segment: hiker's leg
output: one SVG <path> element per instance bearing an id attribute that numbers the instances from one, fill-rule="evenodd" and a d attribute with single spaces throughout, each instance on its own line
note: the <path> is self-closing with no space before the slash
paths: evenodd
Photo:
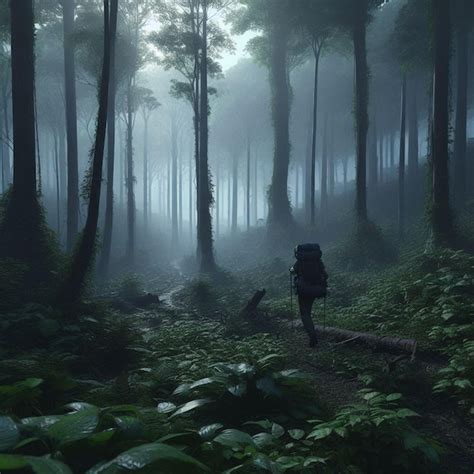
<path id="1" fill-rule="evenodd" d="M 311 315 L 312 307 L 314 302 L 314 298 L 303 297 L 299 296 L 298 298 L 300 310 L 301 319 L 304 327 L 306 331 L 310 338 L 310 345 L 314 345 L 316 343 L 317 337 L 313 321 Z"/>

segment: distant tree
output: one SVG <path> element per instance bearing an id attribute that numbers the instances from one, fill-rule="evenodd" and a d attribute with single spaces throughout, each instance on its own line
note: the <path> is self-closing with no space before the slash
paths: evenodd
<path id="1" fill-rule="evenodd" d="M 150 174 L 149 169 L 148 146 L 149 136 L 149 121 L 153 114 L 160 106 L 160 104 L 150 89 L 145 88 L 141 88 L 141 97 L 139 101 L 140 103 L 139 107 L 140 107 L 144 125 L 144 134 L 143 141 L 144 139 L 143 174 L 143 189 L 144 217 L 145 227 L 147 227 L 149 222 L 149 198 L 148 200 L 149 192 L 149 178 Z"/>
<path id="2" fill-rule="evenodd" d="M 160 1 L 159 13 L 163 26 L 160 31 L 151 35 L 150 39 L 161 52 L 160 62 L 167 69 L 175 69 L 182 75 L 183 81 L 173 80 L 171 92 L 175 97 L 187 99 L 193 108 L 194 115 L 195 155 L 197 200 L 197 253 L 201 271 L 212 271 L 215 266 L 212 229 L 212 221 L 210 209 L 213 203 L 212 185 L 208 162 L 208 119 L 210 111 L 209 102 L 209 95 L 215 93 L 215 89 L 208 86 L 208 77 L 214 77 L 220 74 L 221 68 L 217 61 L 222 50 L 232 47 L 228 37 L 218 25 L 210 20 L 209 12 L 223 9 L 229 3 L 223 0 L 181 0 L 176 2 Z"/>
<path id="3" fill-rule="evenodd" d="M 309 45 L 314 58 L 314 75 L 313 98 L 312 129 L 311 158 L 311 162 L 310 167 L 311 171 L 310 186 L 310 222 L 313 227 L 315 225 L 316 205 L 315 199 L 316 183 L 316 152 L 317 130 L 318 106 L 318 86 L 320 58 L 324 50 L 327 46 L 330 38 L 334 31 L 334 25 L 331 24 L 331 19 L 328 14 L 328 4 L 327 0 L 305 0 L 298 5 L 298 17 L 297 21 L 300 27 L 304 39 Z"/>
<path id="4" fill-rule="evenodd" d="M 453 232 L 453 220 L 450 206 L 449 187 L 449 169 L 448 165 L 449 147 L 449 81 L 451 34 L 451 18 L 450 3 L 443 0 L 431 0 L 433 19 L 434 41 L 433 39 L 434 61 L 433 113 L 431 142 L 432 164 L 432 196 L 431 225 L 434 243 L 437 245 L 449 242 Z"/>
<path id="5" fill-rule="evenodd" d="M 103 70 L 99 93 L 99 106 L 92 164 L 87 220 L 69 269 L 59 293 L 58 302 L 63 310 L 71 310 L 79 299 L 87 273 L 93 261 L 95 252 L 99 214 L 104 151 L 106 138 L 111 58 L 111 45 L 113 41 L 111 37 L 111 32 L 116 30 L 118 11 L 118 0 L 104 0 Z"/>
<path id="6" fill-rule="evenodd" d="M 404 239 L 405 229 L 405 153 L 406 119 L 406 77 L 404 74 L 402 79 L 401 96 L 400 121 L 400 135 L 399 158 L 399 169 L 398 192 L 398 231 L 400 240 Z"/>
<path id="7" fill-rule="evenodd" d="M 467 183 L 466 176 L 467 165 L 466 161 L 467 153 L 467 127 L 468 91 L 469 51 L 469 32 L 471 28 L 474 10 L 472 2 L 468 0 L 456 0 L 454 3 L 454 22 L 456 29 L 456 61 L 457 65 L 456 82 L 456 110 L 454 144 L 454 196 L 456 205 L 461 208 L 465 205 L 466 197 L 466 187 Z"/>
<path id="8" fill-rule="evenodd" d="M 66 125 L 67 147 L 67 178 L 68 183 L 67 188 L 67 247 L 68 251 L 72 250 L 77 238 L 79 222 L 79 186 L 78 153 L 77 114 L 76 91 L 76 73 L 74 39 L 75 7 L 75 0 L 60 0 L 63 14 L 65 89 Z"/>
<path id="9" fill-rule="evenodd" d="M 249 48 L 257 59 L 269 68 L 269 78 L 272 90 L 272 114 L 274 133 L 274 158 L 272 182 L 268 193 L 269 209 L 268 224 L 285 227 L 293 221 L 288 193 L 288 182 L 290 151 L 289 122 L 291 103 L 291 89 L 289 79 L 289 73 L 291 66 L 295 64 L 303 51 L 301 43 L 296 40 L 295 34 L 299 2 L 288 0 L 241 0 L 242 7 L 236 16 L 235 27 L 236 31 L 244 32 L 250 30 L 260 31 L 262 35 L 250 41 Z"/>

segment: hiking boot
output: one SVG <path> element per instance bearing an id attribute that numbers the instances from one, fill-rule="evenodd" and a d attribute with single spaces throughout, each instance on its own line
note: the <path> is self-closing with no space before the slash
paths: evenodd
<path id="1" fill-rule="evenodd" d="M 318 343 L 318 339 L 316 335 L 314 335 L 310 337 L 309 343 L 309 347 L 314 348 Z"/>

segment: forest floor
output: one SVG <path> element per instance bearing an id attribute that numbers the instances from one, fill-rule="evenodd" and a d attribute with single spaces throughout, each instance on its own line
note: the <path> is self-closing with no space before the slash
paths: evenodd
<path id="1" fill-rule="evenodd" d="M 288 306 L 288 297 L 275 297 L 275 290 L 262 304 L 256 316 L 251 320 L 233 317 L 250 297 L 251 282 L 242 283 L 248 275 L 223 276 L 226 283 L 214 285 L 208 281 L 194 280 L 184 274 L 175 262 L 176 273 L 171 279 L 174 283 L 161 296 L 164 311 L 171 319 L 163 318 L 160 324 L 174 324 L 182 317 L 197 321 L 212 321 L 233 339 L 259 333 L 271 335 L 273 342 L 286 356 L 286 365 L 310 374 L 315 400 L 334 413 L 359 399 L 359 390 L 376 385 L 383 391 L 402 391 L 405 405 L 420 415 L 413 423 L 415 427 L 440 443 L 445 450 L 441 467 L 444 472 L 456 474 L 472 473 L 474 469 L 474 425 L 472 417 L 466 416 L 451 398 L 434 394 L 432 388 L 436 373 L 447 365 L 448 358 L 436 351 L 422 349 L 412 361 L 406 359 L 396 364 L 396 355 L 379 351 L 357 342 L 340 343 L 322 335 L 316 348 L 309 348 L 308 340 L 297 314 L 297 304 L 293 303 L 293 314 L 281 310 L 281 305 Z M 315 303 L 313 314 L 318 324 L 322 324 L 322 304 Z M 333 324 L 335 318 L 334 307 L 328 320 Z M 157 315 L 161 318 L 159 309 Z"/>

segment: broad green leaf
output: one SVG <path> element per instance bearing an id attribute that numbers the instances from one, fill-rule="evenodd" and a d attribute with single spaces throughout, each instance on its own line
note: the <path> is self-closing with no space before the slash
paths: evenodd
<path id="1" fill-rule="evenodd" d="M 117 474 L 124 471 L 137 471 L 152 466 L 156 467 L 156 472 L 166 472 L 158 470 L 161 463 L 169 463 L 186 470 L 185 472 L 200 472 L 199 471 L 209 472 L 209 469 L 203 464 L 179 450 L 171 446 L 160 443 L 151 443 L 136 447 L 124 452 L 108 463 L 94 467 L 88 470 L 86 474 Z M 165 471 L 169 473 L 174 471 Z"/>
<path id="2" fill-rule="evenodd" d="M 206 425 L 199 429 L 199 434 L 204 440 L 208 440 L 212 438 L 217 432 L 223 428 L 223 424 L 216 423 L 214 424 Z"/>
<path id="3" fill-rule="evenodd" d="M 0 451 L 7 451 L 14 447 L 19 441 L 20 437 L 20 433 L 18 428 L 15 422 L 9 417 L 1 416 L 0 419 Z"/>
<path id="4" fill-rule="evenodd" d="M 198 380 L 192 383 L 189 387 L 191 390 L 208 385 L 215 383 L 216 379 L 214 378 L 209 377 Z"/>
<path id="5" fill-rule="evenodd" d="M 303 438 L 305 436 L 305 432 L 303 430 L 299 429 L 291 429 L 293 430 L 289 430 L 288 432 L 291 438 L 295 440 L 299 440 Z"/>
<path id="6" fill-rule="evenodd" d="M 5 471 L 11 470 L 15 470 L 27 467 L 28 463 L 23 456 L 6 454 L 0 454 L 0 472 Z"/>
<path id="7" fill-rule="evenodd" d="M 402 398 L 402 395 L 399 393 L 391 393 L 393 394 L 389 394 L 386 398 L 387 401 L 389 402 L 398 400 Z"/>
<path id="8" fill-rule="evenodd" d="M 260 449 L 262 449 L 268 446 L 275 444 L 275 440 L 276 441 L 274 436 L 268 433 L 262 432 L 251 437 L 254 441 L 256 446 Z"/>
<path id="9" fill-rule="evenodd" d="M 25 458 L 35 474 L 72 474 L 72 470 L 66 465 L 59 461 L 48 458 L 43 457 L 39 457 L 25 456 Z"/>
<path id="10" fill-rule="evenodd" d="M 51 426 L 48 430 L 48 434 L 61 445 L 68 444 L 86 438 L 94 432 L 98 425 L 99 421 L 99 417 L 96 410 L 86 410 L 67 415 L 65 415 L 56 423 Z"/>
<path id="11" fill-rule="evenodd" d="M 280 425 L 276 423 L 273 423 L 272 427 L 271 432 L 274 437 L 279 438 L 284 435 L 285 431 L 283 427 Z"/>
<path id="12" fill-rule="evenodd" d="M 227 429 L 214 438 L 214 442 L 232 448 L 236 448 L 248 446 L 254 447 L 256 446 L 251 436 L 247 433 L 234 429 Z"/>
<path id="13" fill-rule="evenodd" d="M 176 405 L 170 402 L 161 402 L 163 403 L 159 403 L 157 407 L 157 411 L 160 413 L 165 413 L 163 414 L 169 413 L 175 410 L 176 409 Z"/>
<path id="14" fill-rule="evenodd" d="M 58 422 L 62 417 L 61 415 L 50 415 L 52 416 L 29 417 L 21 420 L 21 424 L 29 428 L 38 428 L 41 430 L 47 430 L 51 426 Z"/>
<path id="15" fill-rule="evenodd" d="M 334 431 L 330 428 L 320 428 L 311 432 L 308 436 L 309 439 L 322 439 L 328 437 Z"/>
<path id="16" fill-rule="evenodd" d="M 177 416 L 184 414 L 201 407 L 207 404 L 211 403 L 212 400 L 208 399 L 197 399 L 199 400 L 194 400 L 187 403 L 179 407 L 171 416 L 171 418 Z"/>

